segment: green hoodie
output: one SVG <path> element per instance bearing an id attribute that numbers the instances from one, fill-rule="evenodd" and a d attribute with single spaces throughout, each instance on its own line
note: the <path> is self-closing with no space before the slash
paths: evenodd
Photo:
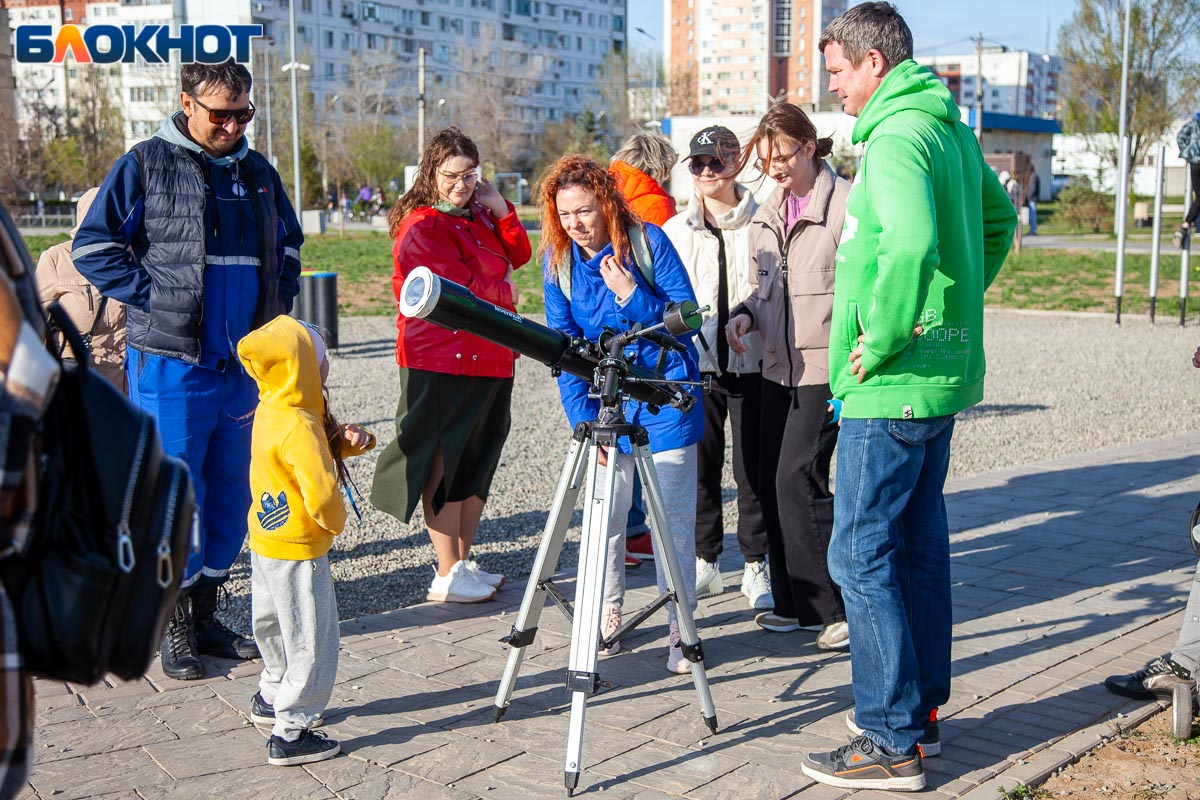
<path id="1" fill-rule="evenodd" d="M 983 341 L 983 295 L 1004 262 L 1016 224 L 1016 211 L 993 171 L 986 165 L 972 131 L 959 121 L 960 115 L 950 93 L 932 72 L 909 59 L 892 68 L 861 112 L 853 130 L 853 143 L 867 143 L 861 164 L 848 198 L 846 219 L 836 259 L 835 292 L 829 355 L 832 393 L 844 401 L 843 416 L 854 418 L 924 418 L 956 413 L 982 400 L 985 368 Z M 850 371 L 849 355 L 861 333 L 864 337 L 862 363 L 868 375 L 861 385 Z M 917 324 L 925 330 L 919 338 L 912 337 Z"/>

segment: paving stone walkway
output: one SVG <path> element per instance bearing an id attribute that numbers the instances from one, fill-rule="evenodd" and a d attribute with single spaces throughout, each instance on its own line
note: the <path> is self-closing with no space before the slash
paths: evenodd
<path id="1" fill-rule="evenodd" d="M 507 652 L 497 639 L 509 631 L 524 583 L 516 580 L 492 604 L 476 607 L 424 605 L 344 622 L 338 684 L 326 716 L 328 733 L 341 741 L 346 755 L 307 767 L 279 768 L 266 765 L 265 735 L 246 718 L 259 667 L 256 663 L 208 662 L 211 678 L 190 684 L 165 679 L 156 665 L 143 680 L 86 687 L 43 681 L 37 683 L 38 722 L 32 782 L 23 798 L 154 800 L 161 798 L 454 798 L 562 798 L 568 693 L 562 686 L 570 629 L 556 609 L 548 609 L 521 672 L 511 708 L 500 724 L 492 724 L 492 700 Z M 951 481 L 948 490 L 954 572 L 955 678 L 952 700 L 941 710 L 943 755 L 927 761 L 928 797 L 988 800 L 1075 757 L 1118 727 L 1143 718 L 1153 707 L 1112 696 L 1099 684 L 1108 673 L 1131 671 L 1173 645 L 1196 561 L 1186 544 L 1185 523 L 1200 491 L 1200 434 L 1189 435 Z M 627 652 L 601 662 L 602 677 L 613 685 L 589 702 L 582 775 L 576 797 L 835 800 L 846 793 L 813 784 L 799 771 L 802 752 L 832 748 L 847 741 L 844 715 L 852 705 L 849 655 L 817 651 L 813 633 L 775 634 L 760 631 L 737 587 L 741 567 L 732 535 L 723 562 L 727 592 L 702 602 L 698 618 L 721 731 L 710 737 L 701 720 L 690 678 L 667 674 L 664 616 L 629 639 Z M 629 608 L 652 597 L 653 567 L 630 572 Z"/>

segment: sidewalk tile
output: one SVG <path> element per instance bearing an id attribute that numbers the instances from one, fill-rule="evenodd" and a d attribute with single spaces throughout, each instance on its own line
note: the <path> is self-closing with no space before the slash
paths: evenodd
<path id="1" fill-rule="evenodd" d="M 520 755 L 522 751 L 516 748 L 497 743 L 490 743 L 464 737 L 454 737 L 450 742 L 439 748 L 405 759 L 400 768 L 405 772 L 420 776 L 445 785 Z"/>
<path id="2" fill-rule="evenodd" d="M 52 797 L 56 800 L 67 800 L 144 789 L 171 788 L 175 782 L 143 749 L 134 748 L 54 762 L 39 763 L 34 767 L 30 783 L 43 799 Z"/>

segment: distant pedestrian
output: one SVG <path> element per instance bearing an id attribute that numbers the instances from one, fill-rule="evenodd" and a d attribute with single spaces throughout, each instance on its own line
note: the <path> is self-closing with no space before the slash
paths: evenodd
<path id="1" fill-rule="evenodd" d="M 1177 140 L 1181 158 L 1187 162 L 1189 166 L 1192 195 L 1184 220 L 1174 235 L 1174 242 L 1177 247 L 1187 247 L 1191 231 L 1195 226 L 1197 218 L 1200 217 L 1200 111 L 1181 128 Z"/>
<path id="2" fill-rule="evenodd" d="M 1037 206 L 1040 193 L 1040 178 L 1035 167 L 1031 162 L 1025 185 L 1025 203 L 1028 210 L 1029 226 L 1029 236 L 1037 236 L 1038 215 Z"/>
<path id="3" fill-rule="evenodd" d="M 806 754 L 801 770 L 818 782 L 846 789 L 919 790 L 926 785 L 923 756 L 941 749 L 935 711 L 950 698 L 952 613 L 948 522 L 943 494 L 955 414 L 981 401 L 984 382 L 983 297 L 1007 255 L 1018 220 L 1015 209 L 981 153 L 973 132 L 962 122 L 954 98 L 935 74 L 912 60 L 912 34 L 892 4 L 869 1 L 836 17 L 819 38 L 830 84 L 855 122 L 851 141 L 865 145 L 862 164 L 848 199 L 845 226 L 838 251 L 829 358 L 833 395 L 844 402 L 838 448 L 836 508 L 829 569 L 842 590 L 849 625 L 855 707 L 846 720 L 856 738 L 834 751 Z"/>
<path id="4" fill-rule="evenodd" d="M 374 448 L 375 437 L 358 425 L 341 426 L 329 411 L 324 389 L 329 369 L 324 341 L 316 330 L 283 314 L 238 342 L 238 357 L 259 388 L 260 402 L 254 415 L 249 480 L 255 501 L 248 518 L 251 559 L 251 595 L 254 632 L 264 665 L 250 709 L 253 722 L 273 726 L 267 749 L 269 765 L 290 766 L 330 759 L 340 751 L 339 743 L 313 730 L 320 725 L 335 682 L 340 638 L 337 605 L 328 554 L 334 537 L 342 531 L 347 517 L 341 494 L 347 482 L 343 459 Z"/>

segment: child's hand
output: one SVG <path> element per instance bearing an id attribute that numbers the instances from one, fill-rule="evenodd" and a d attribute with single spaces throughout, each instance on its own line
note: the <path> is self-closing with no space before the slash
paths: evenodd
<path id="1" fill-rule="evenodd" d="M 367 430 L 356 424 L 346 424 L 343 429 L 343 436 L 347 443 L 353 447 L 358 448 L 364 448 L 371 442 L 372 436 Z"/>

